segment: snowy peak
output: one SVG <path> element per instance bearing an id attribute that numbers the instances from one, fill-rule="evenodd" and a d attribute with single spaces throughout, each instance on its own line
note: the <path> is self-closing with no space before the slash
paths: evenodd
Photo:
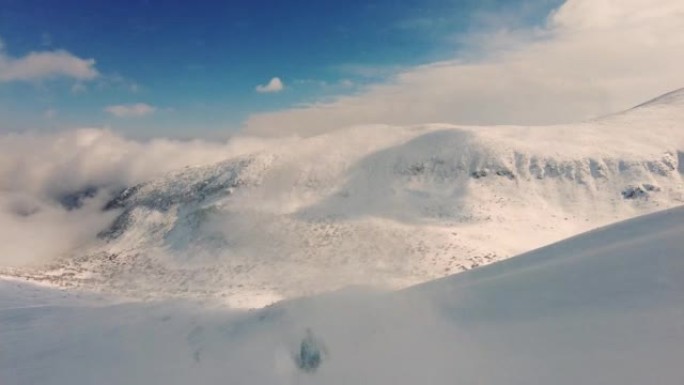
<path id="1" fill-rule="evenodd" d="M 684 106 L 684 88 L 680 88 L 657 97 L 639 105 L 633 108 L 645 108 L 659 106 L 671 106 L 680 108 Z"/>
<path id="2" fill-rule="evenodd" d="M 614 127 L 621 127 L 640 126 L 642 130 L 651 131 L 649 124 L 652 124 L 656 130 L 660 127 L 678 128 L 680 134 L 674 134 L 671 132 L 662 132 L 661 135 L 665 138 L 669 139 L 681 149 L 682 143 L 681 135 L 682 123 L 684 120 L 684 88 L 664 94 L 620 113 L 615 114 L 599 119 L 598 122 L 602 122 Z"/>

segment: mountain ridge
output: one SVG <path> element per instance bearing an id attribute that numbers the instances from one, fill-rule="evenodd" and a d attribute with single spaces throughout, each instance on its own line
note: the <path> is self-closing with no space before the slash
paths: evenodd
<path id="1" fill-rule="evenodd" d="M 590 122 L 543 127 L 509 126 L 480 127 L 439 124 L 404 127 L 383 126 L 353 127 L 309 138 L 293 139 L 207 166 L 185 168 L 129 188 L 109 200 L 103 207 L 117 216 L 109 227 L 100 231 L 100 238 L 42 271 L 20 272 L 26 277 L 103 290 L 121 290 L 132 295 L 216 296 L 238 306 L 259 306 L 279 299 L 336 289 L 349 284 L 403 287 L 496 261 L 608 223 L 684 203 L 684 130 L 684 109 L 665 95 L 658 108 L 640 107 Z"/>

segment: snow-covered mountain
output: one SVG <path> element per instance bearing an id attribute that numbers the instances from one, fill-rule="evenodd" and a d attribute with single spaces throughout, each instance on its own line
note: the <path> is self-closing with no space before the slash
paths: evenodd
<path id="1" fill-rule="evenodd" d="M 495 264 L 397 292 L 384 293 L 353 290 L 280 303 L 261 310 L 247 312 L 177 301 L 113 304 L 105 298 L 38 287 L 16 280 L 0 280 L 0 377 L 3 385 L 34 384 L 52 385 L 111 384 L 377 384 L 483 384 L 540 385 L 611 384 L 630 385 L 683 383 L 684 329 L 681 324 L 684 314 L 684 208 L 676 208 L 607 227 Z"/>
<path id="2" fill-rule="evenodd" d="M 30 269 L 5 269 L 4 274 L 49 281 L 64 286 L 81 286 L 138 296 L 168 295 L 218 297 L 235 306 L 260 306 L 281 299 L 327 291 L 350 285 L 368 285 L 400 288 L 503 259 L 615 221 L 684 203 L 684 90 L 679 90 L 624 112 L 586 123 L 538 127 L 506 126 L 479 127 L 438 124 L 408 127 L 374 126 L 354 127 L 308 138 L 289 138 L 256 152 L 235 156 L 213 165 L 184 168 L 157 179 L 128 187 L 111 198 L 102 212 L 115 218 L 108 227 L 100 229 L 98 238 L 46 266 Z M 75 208 L 95 194 L 90 186 L 87 195 L 80 191 L 65 200 Z"/>

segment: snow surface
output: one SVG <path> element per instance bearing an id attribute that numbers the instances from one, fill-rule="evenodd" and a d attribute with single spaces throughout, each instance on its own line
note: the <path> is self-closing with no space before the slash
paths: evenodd
<path id="1" fill-rule="evenodd" d="M 353 127 L 310 138 L 292 138 L 261 146 L 259 151 L 237 155 L 214 165 L 186 168 L 127 189 L 111 199 L 102 215 L 116 219 L 95 238 L 55 261 L 32 268 L 0 267 L 0 273 L 66 287 L 80 287 L 139 298 L 216 298 L 235 307 L 260 307 L 283 299 L 324 292 L 354 284 L 398 289 L 500 260 L 600 226 L 684 203 L 684 90 L 679 90 L 622 113 L 580 124 L 539 127 L 507 126 L 471 127 L 437 124 L 408 127 L 373 126 Z"/>
<path id="2" fill-rule="evenodd" d="M 684 260 L 684 206 L 602 228 L 499 263 L 396 292 L 379 292 L 358 288 L 321 296 L 283 302 L 261 310 L 245 311 L 181 301 L 109 304 L 104 298 L 41 287 L 14 280 L 0 280 L 0 382 L 4 385 L 27 384 L 63 385 L 118 384 L 498 384 L 542 385 L 609 384 L 684 384 Z M 296 354 L 308 328 L 320 343 L 323 360 L 318 370 L 305 373 L 296 367 Z"/>

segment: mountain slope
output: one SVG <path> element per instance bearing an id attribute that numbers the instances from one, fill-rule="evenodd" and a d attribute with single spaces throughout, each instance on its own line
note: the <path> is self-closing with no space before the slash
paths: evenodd
<path id="1" fill-rule="evenodd" d="M 135 295 L 219 296 L 234 306 L 260 306 L 281 299 L 336 289 L 351 284 L 404 287 L 502 259 L 611 222 L 682 204 L 684 197 L 684 106 L 680 90 L 625 112 L 587 123 L 542 127 L 468 127 L 439 124 L 410 127 L 355 127 L 305 139 L 289 139 L 258 152 L 234 157 L 214 165 L 184 169 L 122 191 L 107 204 L 105 214 L 118 216 L 111 225 L 100 232 L 100 237 L 54 264 L 33 270 L 11 270 L 4 273 L 53 282 L 67 286 L 81 286 Z"/>
<path id="2" fill-rule="evenodd" d="M 0 371 L 4 384 L 42 383 L 47 385 L 112 384 L 344 384 L 351 383 L 394 384 L 541 384 L 678 384 L 684 380 L 680 360 L 684 352 L 684 331 L 681 320 L 684 315 L 684 208 L 680 207 L 613 225 L 495 264 L 394 293 L 371 293 L 361 289 L 285 302 L 258 311 L 240 312 L 182 302 L 111 304 L 100 298 L 81 298 L 13 281 L 0 281 L 0 335 L 4 347 L 0 352 Z M 309 328 L 323 357 L 318 370 L 306 372 L 297 368 L 297 356 Z"/>

